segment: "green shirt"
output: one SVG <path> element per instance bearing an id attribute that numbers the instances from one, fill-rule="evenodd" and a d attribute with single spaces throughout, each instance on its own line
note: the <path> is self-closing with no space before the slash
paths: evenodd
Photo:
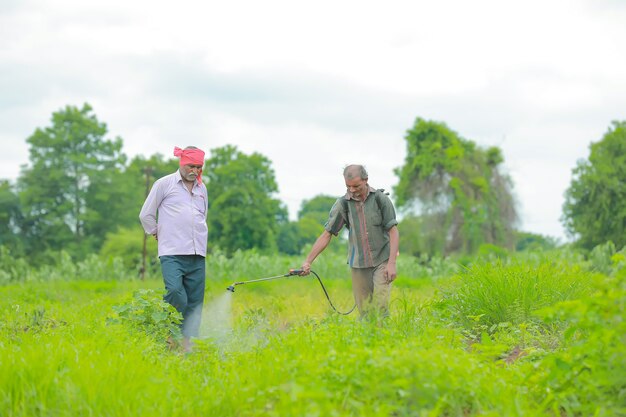
<path id="1" fill-rule="evenodd" d="M 369 193 L 364 202 L 354 200 L 347 194 L 337 199 L 330 211 L 329 217 L 324 229 L 336 236 L 344 226 L 349 230 L 348 264 L 354 268 L 364 268 L 375 267 L 388 260 L 390 254 L 389 241 L 389 229 L 398 224 L 392 202 L 382 190 L 376 190 L 370 187 Z"/>

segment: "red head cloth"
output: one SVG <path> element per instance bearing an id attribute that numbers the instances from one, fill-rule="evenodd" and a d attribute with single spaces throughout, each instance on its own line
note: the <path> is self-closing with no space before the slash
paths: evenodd
<path id="1" fill-rule="evenodd" d="M 188 165 L 189 164 L 202 166 L 204 164 L 204 160 L 205 152 L 201 150 L 196 148 L 188 149 L 182 149 L 178 147 L 174 147 L 174 155 L 180 158 L 180 166 Z M 200 169 L 197 179 L 199 183 L 202 183 L 201 177 L 202 171 Z"/>

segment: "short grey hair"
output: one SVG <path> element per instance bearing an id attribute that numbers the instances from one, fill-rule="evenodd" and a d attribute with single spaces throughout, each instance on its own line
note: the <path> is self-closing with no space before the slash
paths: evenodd
<path id="1" fill-rule="evenodd" d="M 364 180 L 368 180 L 368 173 L 363 165 L 357 165 L 353 164 L 345 167 L 343 173 L 344 179 L 350 180 L 358 177 Z"/>

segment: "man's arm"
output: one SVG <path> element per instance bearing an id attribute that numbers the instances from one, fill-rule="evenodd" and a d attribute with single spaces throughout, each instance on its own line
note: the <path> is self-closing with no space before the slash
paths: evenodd
<path id="1" fill-rule="evenodd" d="M 159 189 L 159 183 L 155 183 L 153 186 L 140 211 L 139 218 L 146 234 L 150 234 L 157 237 L 157 211 L 161 201 Z"/>
<path id="2" fill-rule="evenodd" d="M 311 265 L 316 258 L 329 244 L 332 238 L 332 234 L 326 230 L 318 237 L 310 252 L 307 256 L 305 261 L 302 265 L 301 269 L 303 270 L 302 275 L 307 275 L 310 273 Z"/>
<path id="3" fill-rule="evenodd" d="M 397 275 L 396 264 L 396 260 L 399 249 L 399 232 L 397 226 L 393 226 L 389 231 L 389 237 L 390 255 L 387 263 L 387 267 L 384 273 L 385 277 L 389 283 L 395 280 Z"/>

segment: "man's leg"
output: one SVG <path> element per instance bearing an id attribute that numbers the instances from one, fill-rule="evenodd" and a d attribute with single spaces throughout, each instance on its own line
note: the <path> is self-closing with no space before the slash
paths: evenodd
<path id="1" fill-rule="evenodd" d="M 387 317 L 389 314 L 389 304 L 391 289 L 391 283 L 387 283 L 384 274 L 387 264 L 387 260 L 373 269 L 373 303 L 381 317 Z"/>
<path id="2" fill-rule="evenodd" d="M 161 266 L 165 287 L 167 292 L 164 298 L 166 302 L 174 306 L 182 315 L 186 311 L 188 302 L 187 293 L 183 285 L 184 267 L 180 257 L 176 256 L 161 256 L 160 259 Z"/>
<path id="3" fill-rule="evenodd" d="M 205 281 L 205 258 L 198 255 L 188 256 L 186 272 L 183 283 L 188 298 L 187 308 L 184 314 L 183 335 L 188 341 L 190 337 L 198 337 L 204 299 Z"/>
<path id="4" fill-rule="evenodd" d="M 353 292 L 356 304 L 361 316 L 365 315 L 371 303 L 374 289 L 373 278 L 373 268 L 352 268 L 352 282 Z"/>

